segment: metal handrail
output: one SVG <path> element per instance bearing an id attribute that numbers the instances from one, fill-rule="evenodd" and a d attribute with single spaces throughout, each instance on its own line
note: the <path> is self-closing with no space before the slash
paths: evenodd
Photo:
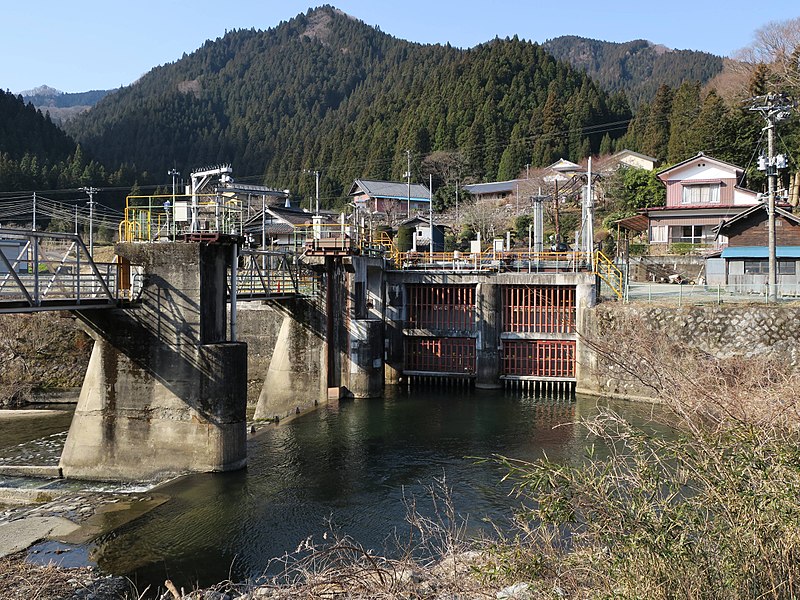
<path id="1" fill-rule="evenodd" d="M 123 289 L 118 265 L 114 263 L 104 264 L 102 271 L 92 258 L 80 237 L 74 234 L 39 232 L 17 229 L 1 228 L 0 238 L 7 246 L 17 244 L 16 256 L 12 261 L 5 251 L 0 254 L 0 312 L 31 312 L 39 310 L 68 309 L 80 309 L 90 305 L 95 308 L 117 306 L 120 300 L 126 299 L 127 289 Z M 52 245 L 53 241 L 68 242 L 66 246 Z"/>
<path id="2" fill-rule="evenodd" d="M 595 272 L 609 287 L 615 294 L 618 299 L 622 299 L 624 288 L 624 277 L 622 271 L 601 251 L 597 251 L 595 259 L 596 268 Z"/>
<path id="3" fill-rule="evenodd" d="M 578 271 L 588 265 L 590 256 L 579 251 L 557 252 L 497 251 L 490 249 L 475 253 L 454 251 L 450 252 L 430 252 L 418 251 L 396 252 L 393 257 L 395 269 L 424 269 L 429 268 L 462 270 L 491 271 L 502 269 L 527 269 L 532 271 L 544 268 L 557 268 Z"/>

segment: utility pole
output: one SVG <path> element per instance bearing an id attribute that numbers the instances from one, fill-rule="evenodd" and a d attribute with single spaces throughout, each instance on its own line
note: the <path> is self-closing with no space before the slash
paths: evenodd
<path id="1" fill-rule="evenodd" d="M 777 247 L 775 214 L 776 188 L 778 169 L 786 168 L 786 156 L 774 154 L 774 129 L 776 123 L 788 117 L 791 110 L 795 105 L 783 94 L 769 94 L 754 99 L 755 103 L 748 110 L 759 112 L 767 122 L 765 129 L 767 133 L 768 145 L 766 158 L 762 155 L 759 159 L 758 168 L 766 172 L 768 182 L 768 302 L 777 302 Z"/>
<path id="2" fill-rule="evenodd" d="M 167 174 L 172 176 L 172 190 L 173 202 L 175 201 L 176 191 L 176 185 L 177 177 L 180 176 L 180 172 L 173 168 Z"/>
<path id="3" fill-rule="evenodd" d="M 556 251 L 558 251 L 558 246 L 560 243 L 560 225 L 559 220 L 558 181 L 556 178 L 555 183 L 555 188 L 553 206 L 554 204 L 554 220 L 555 238 Z"/>
<path id="4" fill-rule="evenodd" d="M 431 264 L 433 262 L 434 240 L 434 230 L 433 213 L 432 206 L 433 202 L 432 179 L 432 174 L 429 174 L 429 216 L 430 238 L 429 252 Z"/>
<path id="5" fill-rule="evenodd" d="M 455 200 L 456 222 L 456 226 L 460 225 L 459 224 L 459 199 L 460 177 L 460 169 L 456 181 Z"/>
<path id="6" fill-rule="evenodd" d="M 90 257 L 93 257 L 93 213 L 94 199 L 93 201 L 94 194 L 100 191 L 98 188 L 90 187 L 83 187 L 79 188 L 86 193 L 89 197 L 89 253 Z"/>
<path id="7" fill-rule="evenodd" d="M 319 209 L 320 193 L 320 178 L 321 172 L 318 170 L 310 171 L 312 170 L 304 170 L 305 173 L 314 174 L 315 178 L 315 196 L 316 202 L 315 211 L 315 215 L 319 215 L 320 207 Z M 309 206 L 309 210 L 312 208 Z"/>
<path id="8" fill-rule="evenodd" d="M 407 170 L 405 174 L 407 181 L 407 218 L 410 218 L 410 195 L 411 163 L 411 155 L 410 150 L 406 150 L 407 158 Z"/>
<path id="9" fill-rule="evenodd" d="M 594 209 L 592 179 L 592 159 L 590 155 L 588 160 L 587 179 L 587 184 L 584 193 L 582 208 L 582 250 L 590 267 L 594 264 L 594 231 L 593 227 Z"/>
<path id="10" fill-rule="evenodd" d="M 32 230 L 36 232 L 36 192 L 33 192 L 32 201 Z"/>
<path id="11" fill-rule="evenodd" d="M 320 173 L 319 169 L 314 171 L 315 179 L 315 183 L 316 193 L 315 197 L 316 201 L 315 208 L 315 215 L 319 216 L 320 206 L 319 208 L 320 192 Z"/>

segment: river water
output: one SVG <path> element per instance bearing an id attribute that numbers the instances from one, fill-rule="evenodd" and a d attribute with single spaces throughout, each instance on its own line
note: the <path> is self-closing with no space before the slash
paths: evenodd
<path id="1" fill-rule="evenodd" d="M 500 482 L 504 472 L 496 463 L 476 460 L 496 453 L 531 461 L 544 455 L 559 461 L 581 460 L 592 441 L 577 421 L 608 405 L 635 424 L 658 428 L 657 406 L 619 402 L 602 402 L 594 398 L 538 398 L 518 393 L 436 390 L 397 390 L 379 400 L 342 400 L 278 426 L 271 426 L 249 438 L 247 470 L 232 473 L 192 475 L 157 488 L 172 499 L 132 523 L 100 537 L 83 550 L 103 571 L 130 576 L 141 591 L 147 584 L 158 586 L 167 578 L 188 589 L 228 579 L 243 580 L 263 574 L 270 559 L 295 550 L 306 537 L 321 543 L 328 530 L 347 535 L 377 552 L 397 553 L 394 538 L 408 539 L 407 506 L 412 499 L 422 514 L 433 515 L 430 487 L 444 478 L 455 506 L 473 532 L 487 528 L 486 518 L 503 525 L 519 502 L 509 495 L 510 486 Z"/>

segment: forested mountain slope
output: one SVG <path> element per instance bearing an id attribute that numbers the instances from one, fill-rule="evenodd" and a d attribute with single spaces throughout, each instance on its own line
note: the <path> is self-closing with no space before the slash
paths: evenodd
<path id="1" fill-rule="evenodd" d="M 644 40 L 638 40 L 622 43 L 609 42 L 573 36 L 563 36 L 544 42 L 543 47 L 558 59 L 566 61 L 575 67 L 586 71 L 592 79 L 608 92 L 625 92 L 634 107 L 653 100 L 660 84 L 676 88 L 686 81 L 705 83 L 721 72 L 723 68 L 723 59 L 710 53 L 688 50 L 671 50 Z"/>
<path id="2" fill-rule="evenodd" d="M 555 59 L 536 44 L 515 39 L 495 40 L 469 50 L 410 43 L 387 35 L 332 8 L 324 6 L 267 31 L 235 30 L 173 63 L 155 68 L 134 84 L 102 99 L 94 108 L 68 124 L 68 129 L 91 155 L 107 165 L 129 164 L 138 171 L 160 173 L 176 165 L 183 173 L 207 163 L 231 162 L 238 177 L 249 176 L 277 186 L 309 193 L 314 181 L 303 169 L 323 169 L 323 195 L 338 197 L 354 177 L 399 178 L 406 169 L 406 149 L 411 150 L 415 161 L 433 150 L 462 150 L 464 157 L 463 173 L 478 179 L 511 178 L 528 162 L 543 165 L 562 156 L 575 160 L 599 149 L 609 124 L 631 118 L 625 97 L 606 94 L 583 73 Z M 622 135 L 624 127 L 615 127 L 611 135 Z"/>
<path id="3" fill-rule="evenodd" d="M 20 161 L 26 153 L 36 156 L 41 159 L 51 159 L 56 160 L 64 158 L 75 149 L 74 141 L 32 105 L 24 102 L 22 98 L 11 93 L 0 90 L 0 154 L 4 154 L 9 158 Z"/>
<path id="4" fill-rule="evenodd" d="M 38 110 L 30 103 L 24 102 L 21 96 L 0 91 L 0 194 L 17 191 L 50 190 L 73 190 L 81 186 L 94 185 L 122 187 L 115 202 L 124 200 L 124 187 L 132 185 L 136 180 L 137 174 L 125 166 L 115 165 L 107 170 L 83 151 L 69 135 L 55 125 L 47 115 Z"/>

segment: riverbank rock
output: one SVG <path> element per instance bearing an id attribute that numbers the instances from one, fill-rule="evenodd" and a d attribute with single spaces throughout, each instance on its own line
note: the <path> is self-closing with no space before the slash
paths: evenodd
<path id="1" fill-rule="evenodd" d="M 52 516 L 48 517 L 42 516 L 36 516 L 0 524 L 0 557 L 15 553 L 24 550 L 39 540 L 47 538 L 59 538 L 67 536 L 79 529 L 78 525 L 65 518 Z"/>

